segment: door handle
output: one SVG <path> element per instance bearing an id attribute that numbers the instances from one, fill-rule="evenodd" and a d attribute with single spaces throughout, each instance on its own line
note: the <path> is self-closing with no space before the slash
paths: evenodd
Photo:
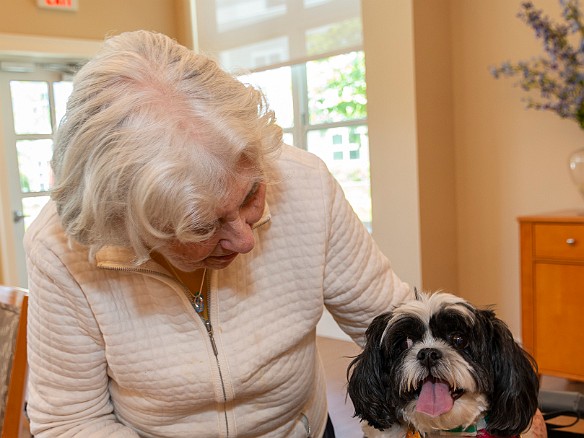
<path id="1" fill-rule="evenodd" d="M 18 210 L 14 210 L 13 213 L 13 221 L 14 223 L 18 223 L 24 219 L 24 218 L 30 216 L 25 214 L 22 211 Z"/>

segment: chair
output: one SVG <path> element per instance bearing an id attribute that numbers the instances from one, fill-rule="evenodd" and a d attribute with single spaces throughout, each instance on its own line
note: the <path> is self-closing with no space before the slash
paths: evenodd
<path id="1" fill-rule="evenodd" d="M 25 289 L 20 288 L 0 286 L 0 412 L 1 438 L 13 438 L 28 435 L 28 422 L 24 414 L 25 394 L 25 386 L 27 370 L 27 346 L 26 339 L 28 294 Z"/>

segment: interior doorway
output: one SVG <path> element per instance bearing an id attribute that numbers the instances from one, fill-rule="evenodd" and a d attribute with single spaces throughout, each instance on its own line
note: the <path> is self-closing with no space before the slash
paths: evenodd
<path id="1" fill-rule="evenodd" d="M 49 69 L 41 64 L 8 62 L 0 64 L 3 68 L 0 72 L 0 139 L 2 146 L 0 153 L 0 210 L 2 214 L 1 231 L 3 282 L 15 286 L 28 287 L 24 252 L 22 241 L 26 229 L 49 199 L 48 191 L 52 185 L 52 177 L 50 166 L 53 148 L 53 136 L 57 126 L 65 111 L 67 99 L 72 89 L 72 83 L 68 73 L 58 70 L 66 70 L 66 66 L 60 69 L 57 64 L 51 64 Z"/>

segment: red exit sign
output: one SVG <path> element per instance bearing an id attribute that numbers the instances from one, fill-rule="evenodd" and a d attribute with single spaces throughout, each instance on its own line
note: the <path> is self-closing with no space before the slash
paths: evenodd
<path id="1" fill-rule="evenodd" d="M 42 8 L 57 10 L 72 11 L 78 11 L 78 0 L 37 0 L 37 5 Z"/>

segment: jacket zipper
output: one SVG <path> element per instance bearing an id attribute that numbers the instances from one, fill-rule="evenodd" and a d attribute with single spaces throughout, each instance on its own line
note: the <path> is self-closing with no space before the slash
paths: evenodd
<path id="1" fill-rule="evenodd" d="M 222 370 L 220 365 L 218 349 L 214 338 L 213 329 L 210 319 L 206 319 L 202 316 L 197 314 L 203 323 L 208 334 L 215 358 L 219 374 L 224 403 L 224 410 L 226 433 L 226 438 L 230 437 L 229 430 L 229 425 L 227 411 L 227 395 Z M 116 267 L 112 266 L 100 266 L 101 269 L 111 270 L 116 271 L 137 272 L 145 273 L 172 279 L 184 289 L 185 294 L 188 298 L 191 294 L 187 287 L 175 278 L 164 273 L 149 269 L 141 268 Z M 209 315 L 210 315 L 211 294 L 210 285 L 209 287 L 208 301 Z M 189 302 L 193 305 L 189 298 Z"/>
<path id="2" fill-rule="evenodd" d="M 211 292 L 210 281 L 211 280 L 207 279 L 208 289 L 209 292 L 207 298 L 208 313 L 209 318 L 205 319 L 201 314 L 200 316 L 204 324 L 208 334 L 210 341 L 215 357 L 217 367 L 219 374 L 224 403 L 224 412 L 226 432 L 226 437 L 230 437 L 229 430 L 229 425 L 227 411 L 227 397 L 225 385 L 221 367 L 219 359 L 218 349 L 216 345 L 213 332 L 213 328 L 210 320 L 211 306 Z"/>

